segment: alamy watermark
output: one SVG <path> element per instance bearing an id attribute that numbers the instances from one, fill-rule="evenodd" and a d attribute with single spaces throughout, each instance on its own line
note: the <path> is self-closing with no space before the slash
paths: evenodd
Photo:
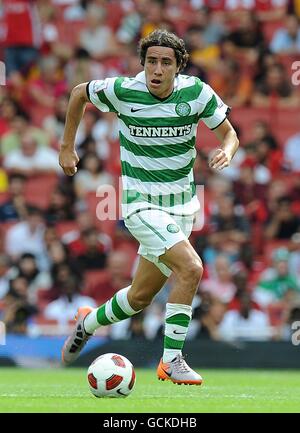
<path id="1" fill-rule="evenodd" d="M 6 85 L 6 70 L 5 63 L 1 61 L 0 62 L 0 85 Z"/>
<path id="2" fill-rule="evenodd" d="M 6 328 L 5 323 L 0 321 L 0 345 L 5 345 L 6 343 Z"/>
<path id="3" fill-rule="evenodd" d="M 200 203 L 200 210 L 196 212 L 193 227 L 193 231 L 197 231 L 202 229 L 204 225 L 204 185 L 197 185 L 192 193 L 190 184 L 185 185 L 185 187 L 174 185 L 171 190 L 168 188 L 163 192 L 155 186 L 147 186 L 146 192 L 139 192 L 134 189 L 123 191 L 121 178 L 119 178 L 119 184 L 117 188 L 112 185 L 102 185 L 97 188 L 96 195 L 99 200 L 96 207 L 96 215 L 97 219 L 105 224 L 105 221 L 116 221 L 122 219 L 122 215 L 133 214 L 135 210 L 148 208 L 148 210 L 155 212 L 158 208 L 163 209 L 167 209 L 176 215 L 180 214 L 182 207 L 188 204 L 191 200 L 195 200 L 195 195 Z"/>
<path id="4" fill-rule="evenodd" d="M 299 61 L 295 61 L 293 62 L 291 67 L 293 72 L 291 78 L 292 83 L 295 87 L 296 86 L 300 85 L 300 59 Z"/>
<path id="5" fill-rule="evenodd" d="M 296 346 L 300 345 L 300 321 L 296 321 L 292 323 L 291 328 L 294 331 L 291 336 L 292 342 L 293 345 Z"/>

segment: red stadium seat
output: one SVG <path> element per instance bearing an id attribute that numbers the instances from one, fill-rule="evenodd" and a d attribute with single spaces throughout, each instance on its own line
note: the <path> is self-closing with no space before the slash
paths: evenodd
<path id="1" fill-rule="evenodd" d="M 116 195 L 110 199 L 109 204 L 112 214 L 110 219 L 104 220 L 100 220 L 99 213 L 100 207 L 98 208 L 101 202 L 101 197 L 97 197 L 95 192 L 91 192 L 86 195 L 86 200 L 87 206 L 89 211 L 93 217 L 96 225 L 103 233 L 108 234 L 111 238 L 114 234 L 115 230 L 117 221 L 119 217 L 118 203 L 118 199 L 117 195 Z M 107 208 L 105 208 L 105 212 L 108 212 Z"/>
<path id="2" fill-rule="evenodd" d="M 9 197 L 9 194 L 6 192 L 2 192 L 4 193 L 0 193 L 0 205 L 7 201 Z"/>
<path id="3" fill-rule="evenodd" d="M 270 20 L 272 21 L 265 21 L 263 24 L 263 31 L 266 42 L 270 43 L 275 33 L 278 29 L 283 27 L 283 22 L 280 20 L 274 20 L 276 21 Z"/>
<path id="4" fill-rule="evenodd" d="M 58 182 L 58 176 L 55 174 L 41 174 L 43 175 L 34 176 L 30 178 L 26 181 L 25 188 L 25 198 L 27 202 L 31 204 L 39 207 L 45 209 L 48 207 L 51 195 L 55 188 Z"/>
<path id="5" fill-rule="evenodd" d="M 97 271 L 99 270 L 86 271 L 84 275 L 84 291 L 88 291 L 98 285 L 103 283 L 107 281 L 109 277 L 108 271 L 105 269 Z"/>
<path id="6" fill-rule="evenodd" d="M 78 230 L 78 225 L 76 221 L 66 221 L 62 222 L 58 222 L 55 226 L 58 237 L 61 238 L 64 234 L 74 230 Z"/>

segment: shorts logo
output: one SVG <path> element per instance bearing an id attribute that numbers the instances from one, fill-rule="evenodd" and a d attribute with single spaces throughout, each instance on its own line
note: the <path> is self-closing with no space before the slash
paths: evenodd
<path id="1" fill-rule="evenodd" d="M 173 224 L 169 224 L 167 227 L 167 231 L 171 233 L 178 233 L 179 231 L 179 227 L 177 225 Z"/>
<path id="2" fill-rule="evenodd" d="M 178 103 L 175 108 L 176 113 L 180 116 L 188 116 L 190 114 L 191 110 L 191 108 L 189 104 L 185 102 L 180 102 L 182 103 Z"/>

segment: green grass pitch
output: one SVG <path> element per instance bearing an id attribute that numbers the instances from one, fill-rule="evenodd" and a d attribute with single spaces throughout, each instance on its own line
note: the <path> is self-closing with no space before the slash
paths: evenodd
<path id="1" fill-rule="evenodd" d="M 105 398 L 100 399 L 93 397 L 89 390 L 86 379 L 86 369 L 68 369 L 38 370 L 15 368 L 0 368 L 0 412 L 93 412 L 112 413 L 116 412 L 125 413 L 149 412 L 160 413 L 167 412 L 171 413 L 230 412 L 265 412 L 269 413 L 284 412 L 300 412 L 300 371 L 275 370 L 269 371 L 255 370 L 200 370 L 205 382 L 202 386 L 180 386 L 167 382 L 157 381 L 154 370 L 136 370 L 137 378 L 135 389 L 129 397 L 117 399 Z"/>

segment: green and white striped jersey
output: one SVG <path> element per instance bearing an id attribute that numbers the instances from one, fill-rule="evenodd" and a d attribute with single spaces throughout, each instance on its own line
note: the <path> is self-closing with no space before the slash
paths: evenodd
<path id="1" fill-rule="evenodd" d="M 140 72 L 135 78 L 117 77 L 91 81 L 86 88 L 90 100 L 99 110 L 115 112 L 119 120 L 120 151 L 122 174 L 122 213 L 124 218 L 137 211 L 146 208 L 159 208 L 173 214 L 182 215 L 190 215 L 199 210 L 200 205 L 196 195 L 193 173 L 193 166 L 196 155 L 195 145 L 198 120 L 202 120 L 210 129 L 214 129 L 225 120 L 228 107 L 209 86 L 196 77 L 183 75 L 179 75 L 175 78 L 174 89 L 172 93 L 168 98 L 161 100 L 150 93 L 146 85 L 145 72 Z"/>

